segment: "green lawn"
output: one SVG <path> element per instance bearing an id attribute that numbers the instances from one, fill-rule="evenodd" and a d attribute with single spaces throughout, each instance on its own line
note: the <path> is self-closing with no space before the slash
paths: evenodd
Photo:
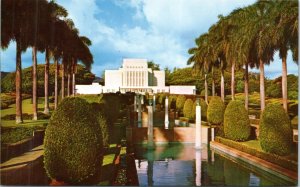
<path id="1" fill-rule="evenodd" d="M 114 176 L 112 174 L 114 170 L 115 165 L 114 164 L 114 159 L 116 155 L 117 151 L 117 149 L 115 149 L 117 145 L 115 144 L 110 144 L 108 152 L 109 152 L 108 154 L 104 155 L 103 160 L 102 167 L 101 169 L 102 173 L 100 179 L 100 183 L 99 181 L 98 185 L 103 186 L 109 186 L 111 185 L 110 182 Z"/>
<path id="2" fill-rule="evenodd" d="M 40 120 L 35 121 L 31 120 L 24 120 L 24 122 L 25 123 L 16 125 L 15 122 L 15 120 L 1 120 L 1 126 L 4 127 L 9 127 L 24 126 L 28 127 L 39 126 L 43 126 L 43 124 L 48 123 L 48 120 L 42 119 Z M 33 114 L 32 104 L 31 103 L 31 99 L 24 99 L 22 102 L 22 110 L 23 114 L 27 113 L 28 114 Z M 16 110 L 15 108 L 16 106 L 15 104 L 11 104 L 8 109 L 5 109 L 1 110 L 1 118 L 7 115 L 11 115 L 15 114 Z M 43 112 L 44 108 L 44 98 L 39 98 L 38 103 L 38 112 Z M 50 103 L 50 109 L 52 105 L 53 107 L 53 103 Z"/>

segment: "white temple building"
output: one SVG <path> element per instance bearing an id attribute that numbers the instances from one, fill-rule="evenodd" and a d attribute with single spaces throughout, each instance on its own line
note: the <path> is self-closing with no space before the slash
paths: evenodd
<path id="1" fill-rule="evenodd" d="M 191 95 L 195 94 L 196 86 L 165 86 L 165 71 L 158 71 L 156 70 L 152 71 L 152 69 L 148 67 L 147 59 L 123 59 L 122 67 L 117 70 L 105 70 L 105 84 L 106 85 L 102 86 L 97 83 L 93 83 L 92 85 L 76 85 L 76 94 L 89 94 L 112 93 L 120 92 L 123 93 L 129 92 L 144 93 L 159 93 L 182 94 Z"/>

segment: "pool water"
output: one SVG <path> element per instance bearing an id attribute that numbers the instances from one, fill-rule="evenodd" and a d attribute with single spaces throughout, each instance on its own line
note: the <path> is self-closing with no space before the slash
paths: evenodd
<path id="1" fill-rule="evenodd" d="M 205 144 L 201 150 L 195 150 L 194 145 L 190 144 L 171 143 L 167 144 L 156 145 L 155 149 L 149 150 L 143 145 L 136 145 L 135 150 L 136 165 L 138 176 L 140 186 L 190 186 L 235 186 L 289 186 L 293 184 L 265 172 L 252 169 L 253 168 L 244 164 L 242 165 L 210 150 Z"/>

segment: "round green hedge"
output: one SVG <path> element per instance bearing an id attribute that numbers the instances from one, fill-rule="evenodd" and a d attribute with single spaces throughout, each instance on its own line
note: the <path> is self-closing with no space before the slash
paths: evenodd
<path id="1" fill-rule="evenodd" d="M 183 95 L 179 95 L 176 100 L 176 109 L 180 111 L 183 109 L 185 101 L 186 101 L 186 97 Z"/>
<path id="2" fill-rule="evenodd" d="M 206 120 L 207 112 L 207 105 L 205 101 L 201 98 L 200 99 L 201 114 L 201 118 L 202 122 L 204 120 Z M 196 99 L 193 105 L 193 119 L 195 119 L 196 115 L 196 111 L 197 101 Z"/>
<path id="3" fill-rule="evenodd" d="M 206 89 L 202 90 L 200 94 L 201 96 L 205 96 L 205 90 Z M 211 91 L 209 90 L 207 90 L 207 92 L 208 94 L 206 95 L 210 96 L 211 95 Z"/>
<path id="4" fill-rule="evenodd" d="M 166 94 L 162 93 L 157 94 L 158 97 L 157 98 L 157 103 L 162 105 L 163 107 L 165 104 L 165 102 Z"/>
<path id="5" fill-rule="evenodd" d="M 210 123 L 215 125 L 219 125 L 223 123 L 224 114 L 225 106 L 223 102 L 219 96 L 212 96 L 207 109 L 207 119 Z"/>
<path id="6" fill-rule="evenodd" d="M 100 100 L 99 103 L 103 105 L 103 112 L 106 117 L 107 121 L 109 125 L 110 128 L 117 119 L 118 119 L 120 112 L 121 105 L 120 103 L 120 99 L 118 95 L 117 94 L 113 94 L 109 93 L 110 94 L 104 94 L 100 96 Z"/>
<path id="7" fill-rule="evenodd" d="M 91 105 L 83 99 L 75 97 L 66 97 L 60 104 L 57 109 L 53 113 L 46 129 L 44 141 L 44 164 L 47 173 L 50 178 L 70 184 L 90 184 L 94 177 L 99 175 L 103 160 L 102 151 L 103 151 L 101 131 L 100 127 Z"/>
<path id="8" fill-rule="evenodd" d="M 226 138 L 236 141 L 245 141 L 249 139 L 251 129 L 250 125 L 250 121 L 249 119 L 247 110 L 246 110 L 242 101 L 234 100 L 236 101 L 230 101 L 230 102 L 227 106 L 224 115 L 224 133 Z"/>
<path id="9" fill-rule="evenodd" d="M 260 144 L 262 148 L 264 151 L 280 155 L 286 155 L 290 154 L 292 146 L 292 130 L 288 114 L 287 114 L 283 108 L 280 104 L 268 104 L 263 112 L 262 112 L 260 120 L 259 136 Z"/>
<path id="10" fill-rule="evenodd" d="M 177 96 L 175 95 L 170 95 L 168 98 L 168 104 L 170 109 L 176 109 L 176 102 Z"/>
<path id="11" fill-rule="evenodd" d="M 102 135 L 103 145 L 104 147 L 108 147 L 109 145 L 109 137 L 107 121 L 103 111 L 104 109 L 103 105 L 98 103 L 92 103 L 93 110 L 97 118 L 98 122 L 99 123 Z"/>
<path id="12" fill-rule="evenodd" d="M 193 99 L 187 99 L 185 102 L 183 109 L 184 118 L 185 117 L 189 119 L 189 120 L 193 120 L 195 115 L 195 111 L 193 109 L 193 104 L 194 104 L 192 100 Z"/>

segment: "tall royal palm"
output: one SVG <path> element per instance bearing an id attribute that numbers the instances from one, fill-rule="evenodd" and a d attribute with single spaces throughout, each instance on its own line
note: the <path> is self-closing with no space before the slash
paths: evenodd
<path id="1" fill-rule="evenodd" d="M 50 57 L 54 57 L 52 49 L 56 48 L 55 37 L 55 23 L 58 19 L 63 18 L 65 18 L 68 14 L 66 10 L 62 7 L 57 4 L 53 1 L 50 1 L 47 8 L 46 9 L 42 11 L 44 16 L 41 17 L 42 20 L 40 26 L 41 24 L 40 30 L 43 34 L 41 35 L 42 39 L 42 44 L 44 45 L 45 53 L 44 84 L 44 94 L 45 98 L 44 105 L 44 112 L 45 114 L 49 114 L 49 71 Z"/>
<path id="2" fill-rule="evenodd" d="M 259 1 L 253 5 L 249 6 L 244 9 L 244 14 L 247 18 L 244 22 L 244 30 L 248 32 L 244 34 L 250 39 L 249 46 L 249 62 L 256 62 L 256 67 L 258 67 L 260 72 L 260 93 L 261 111 L 263 111 L 265 107 L 265 96 L 264 73 L 264 64 L 269 64 L 273 59 L 273 55 L 274 51 L 272 45 L 270 45 L 270 36 L 264 33 L 269 29 L 270 25 L 270 19 L 268 16 L 269 11 L 271 2 Z"/>
<path id="3" fill-rule="evenodd" d="M 13 39 L 16 43 L 16 81 L 15 79 L 16 87 L 15 91 L 16 93 L 16 123 L 18 124 L 23 122 L 22 113 L 22 78 L 21 53 L 29 46 L 28 41 L 28 29 L 30 21 L 31 16 L 28 14 L 32 13 L 32 9 L 31 2 L 27 1 L 15 0 L 9 1 L 1 1 L 1 25 L 2 23 L 1 40 L 2 48 L 6 48 Z"/>
<path id="4" fill-rule="evenodd" d="M 288 110 L 287 75 L 287 54 L 289 49 L 293 50 L 294 46 L 298 46 L 298 1 L 294 0 L 289 1 L 278 1 L 272 4 L 272 8 L 270 12 L 271 19 L 274 20 L 271 25 L 271 28 L 267 34 L 272 35 L 275 47 L 279 51 L 279 55 L 282 60 L 282 94 L 283 106 L 286 111 Z M 297 62 L 297 60 L 293 54 L 295 62 Z"/>
<path id="5" fill-rule="evenodd" d="M 189 49 L 189 54 L 193 55 L 188 59 L 187 63 L 188 65 L 193 64 L 193 69 L 202 74 L 204 74 L 205 80 L 205 100 L 208 105 L 208 91 L 207 78 L 207 74 L 211 71 L 212 63 L 212 55 L 212 45 L 209 44 L 209 37 L 208 33 L 205 33 L 195 40 L 197 47 Z"/>

